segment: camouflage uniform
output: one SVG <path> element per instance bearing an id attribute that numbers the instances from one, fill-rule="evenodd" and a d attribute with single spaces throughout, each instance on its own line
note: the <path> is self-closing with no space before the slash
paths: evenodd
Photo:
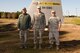
<path id="1" fill-rule="evenodd" d="M 56 46 L 57 45 L 61 44 L 59 42 L 59 33 L 58 28 L 59 22 L 62 20 L 60 18 L 56 17 L 50 17 L 48 21 L 49 29 L 49 43 L 52 44 L 54 43 L 54 38 L 56 42 Z"/>
<path id="2" fill-rule="evenodd" d="M 45 15 L 45 14 L 41 12 L 40 14 L 35 13 L 33 16 L 33 22 L 34 34 L 34 44 L 37 44 L 37 38 L 39 35 L 39 44 L 42 44 L 42 35 L 46 24 Z"/>
<path id="3" fill-rule="evenodd" d="M 20 14 L 18 20 L 18 27 L 20 31 L 19 33 L 20 37 L 21 45 L 23 47 L 27 46 L 26 45 L 27 38 L 28 30 L 30 27 L 31 22 L 31 18 L 29 14 L 24 14 L 26 15 Z"/>

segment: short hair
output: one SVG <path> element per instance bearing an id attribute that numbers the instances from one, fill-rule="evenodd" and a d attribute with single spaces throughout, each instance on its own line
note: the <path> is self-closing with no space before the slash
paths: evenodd
<path id="1" fill-rule="evenodd" d="M 25 6 L 22 10 L 26 10 Z"/>
<path id="2" fill-rule="evenodd" d="M 56 13 L 56 11 L 52 10 L 51 13 Z"/>
<path id="3" fill-rule="evenodd" d="M 41 9 L 41 6 L 37 6 L 37 9 Z"/>

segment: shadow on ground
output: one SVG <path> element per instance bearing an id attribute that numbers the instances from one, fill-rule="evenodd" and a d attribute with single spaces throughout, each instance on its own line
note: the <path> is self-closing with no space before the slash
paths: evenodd
<path id="1" fill-rule="evenodd" d="M 60 33 L 59 31 L 60 35 L 62 35 L 70 33 L 71 32 L 65 31 L 60 31 Z"/>
<path id="2" fill-rule="evenodd" d="M 55 53 L 56 51 L 55 44 L 54 47 L 51 49 L 48 48 L 49 44 L 44 44 L 42 45 L 42 49 L 40 50 L 38 49 L 34 50 L 33 48 L 33 44 L 29 43 L 31 44 L 28 44 L 28 48 L 26 49 L 20 49 L 19 46 L 19 42 L 17 41 L 8 41 L 8 42 L 0 44 L 0 53 L 9 53 L 7 52 L 12 53 L 12 52 L 15 53 L 27 53 L 25 52 L 32 53 L 46 53 L 44 52 L 51 53 Z M 80 49 L 80 40 L 75 40 L 71 41 L 67 41 L 61 42 L 60 49 L 58 52 L 60 53 L 64 53 L 65 52 L 66 53 L 72 51 L 76 51 L 74 50 Z"/>
<path id="3" fill-rule="evenodd" d="M 13 23 L 9 23 L 11 24 L 1 25 L 0 28 L 0 32 L 12 31 L 18 29 L 14 26 L 17 26 Z"/>
<path id="4" fill-rule="evenodd" d="M 78 46 L 76 45 L 80 45 L 80 40 L 74 40 L 70 41 L 65 41 L 61 42 L 61 47 L 66 48 L 68 48 L 73 47 L 71 48 Z"/>

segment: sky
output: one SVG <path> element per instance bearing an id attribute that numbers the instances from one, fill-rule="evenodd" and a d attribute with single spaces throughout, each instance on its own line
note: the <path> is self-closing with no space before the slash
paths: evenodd
<path id="1" fill-rule="evenodd" d="M 62 4 L 63 14 L 66 15 L 75 15 L 80 16 L 80 0 L 62 0 Z"/>
<path id="2" fill-rule="evenodd" d="M 9 12 L 14 12 L 19 11 L 23 8 L 26 7 L 27 9 L 30 4 L 31 0 L 0 0 L 0 11 Z M 62 0 L 62 3 L 63 15 L 79 15 L 80 17 L 80 0 Z"/>

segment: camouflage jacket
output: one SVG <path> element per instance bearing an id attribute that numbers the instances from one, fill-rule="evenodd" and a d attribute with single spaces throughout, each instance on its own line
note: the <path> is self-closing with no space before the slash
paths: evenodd
<path id="1" fill-rule="evenodd" d="M 52 31 L 57 30 L 59 26 L 59 22 L 61 22 L 61 19 L 58 17 L 50 17 L 48 21 L 49 29 Z"/>
<path id="2" fill-rule="evenodd" d="M 36 29 L 43 29 L 45 27 L 46 23 L 45 14 L 41 12 L 40 14 L 35 13 L 33 16 L 33 21 L 32 24 L 33 22 L 33 27 Z"/>

